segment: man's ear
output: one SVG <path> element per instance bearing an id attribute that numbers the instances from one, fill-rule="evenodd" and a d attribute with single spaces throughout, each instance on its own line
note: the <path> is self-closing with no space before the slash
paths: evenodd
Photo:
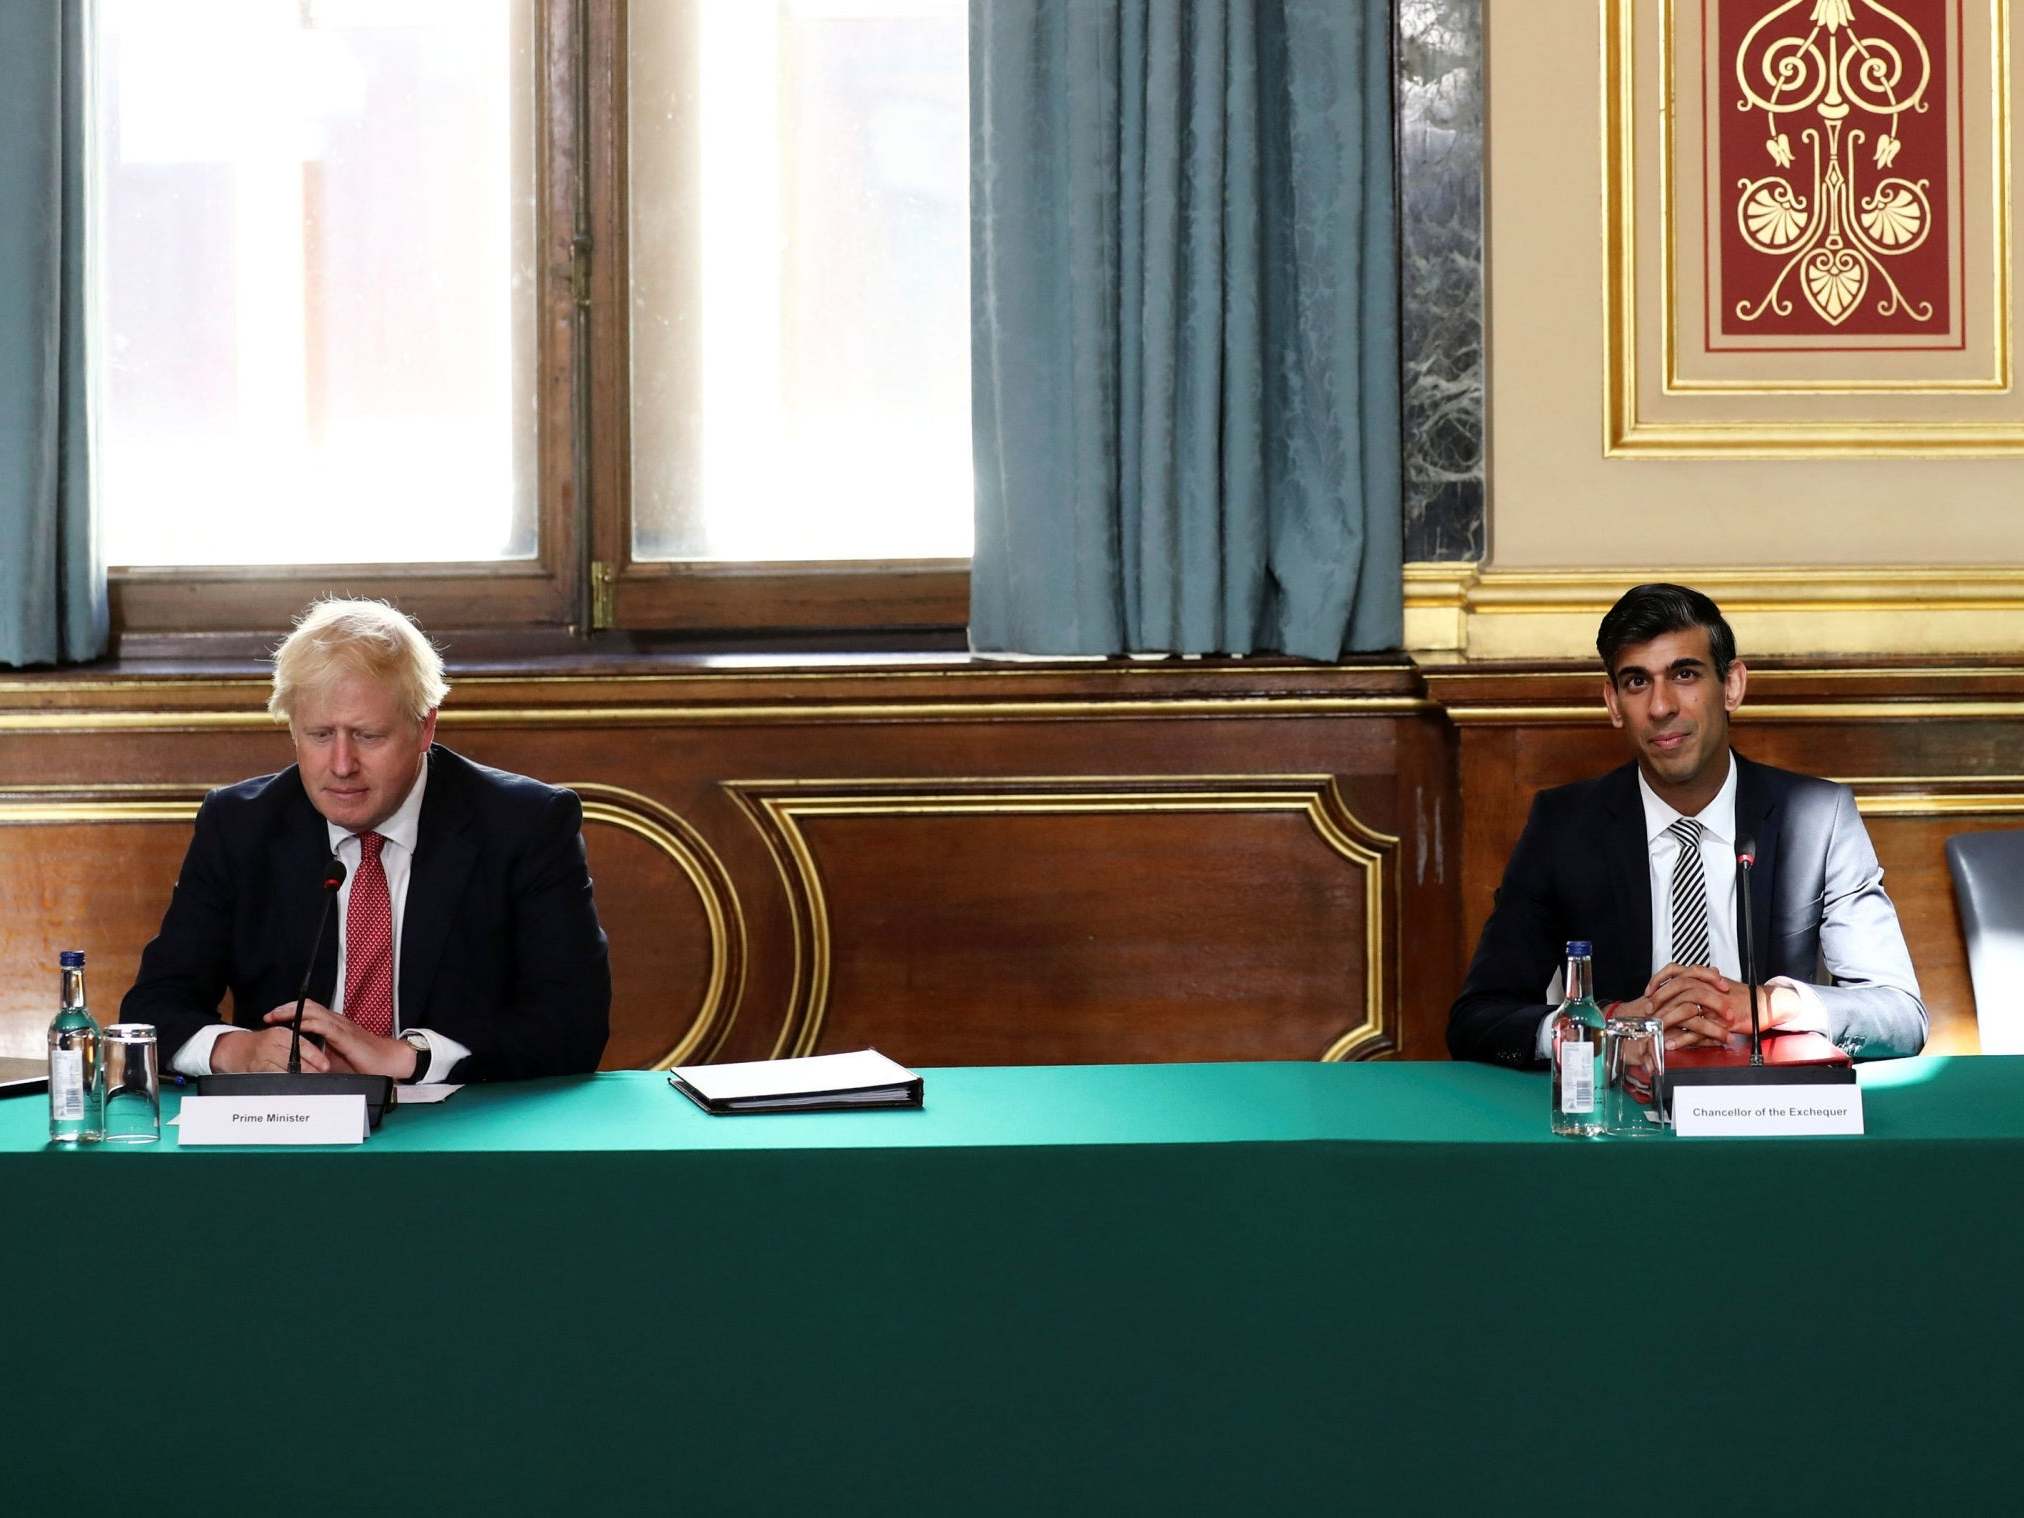
<path id="1" fill-rule="evenodd" d="M 1620 729 L 1624 727 L 1624 721 L 1613 677 L 1606 675 L 1603 682 L 1603 696 L 1613 727 Z"/>
<path id="2" fill-rule="evenodd" d="M 421 741 L 424 748 L 434 743 L 438 711 L 432 708 L 428 713 L 421 726 Z"/>
<path id="3" fill-rule="evenodd" d="M 1739 707 L 1745 696 L 1748 674 L 1747 666 L 1740 660 L 1733 660 L 1724 683 L 1724 696 L 1725 710 L 1731 714 Z"/>

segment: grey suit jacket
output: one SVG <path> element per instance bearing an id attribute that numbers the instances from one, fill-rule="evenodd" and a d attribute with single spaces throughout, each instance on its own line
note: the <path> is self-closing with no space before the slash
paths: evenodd
<path id="1" fill-rule="evenodd" d="M 1460 995 L 1451 1009 L 1448 1043 L 1453 1055 L 1522 1067 L 1537 1064 L 1536 1035 L 1548 1009 L 1542 997 L 1571 938 L 1593 941 L 1597 996 L 1604 1000 L 1635 1000 L 1649 979 L 1652 948 L 1649 853 L 1634 763 L 1603 776 L 1539 793 L 1512 855 Z M 1924 1045 L 1929 1023 L 1894 908 L 1882 885 L 1882 871 L 1847 787 L 1738 758 L 1737 831 L 1757 840 L 1752 913 L 1760 982 L 1781 975 L 1813 984 L 1829 1017 L 1829 1037 L 1859 1058 L 1914 1054 Z"/>

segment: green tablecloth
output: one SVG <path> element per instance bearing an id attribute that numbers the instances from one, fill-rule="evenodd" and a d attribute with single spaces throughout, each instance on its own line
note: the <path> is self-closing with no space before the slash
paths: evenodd
<path id="1" fill-rule="evenodd" d="M 2008 1510 L 2007 1442 L 2024 1410 L 2024 1059 L 1921 1060 L 1865 1069 L 1869 1135 L 1858 1139 L 1572 1143 L 1547 1134 L 1545 1080 L 1479 1066 L 1261 1065 L 929 1070 L 925 1112 L 712 1119 L 638 1072 L 466 1092 L 392 1115 L 361 1150 L 45 1151 L 40 1098 L 0 1101 L 0 1195 L 8 1218 L 4 1509 L 26 1513 L 111 1510 L 111 1489 L 137 1485 L 146 1511 L 1614 1512 Z"/>

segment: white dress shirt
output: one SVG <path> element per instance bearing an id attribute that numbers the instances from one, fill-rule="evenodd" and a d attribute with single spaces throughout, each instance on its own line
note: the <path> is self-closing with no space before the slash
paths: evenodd
<path id="1" fill-rule="evenodd" d="M 437 1031 L 403 1026 L 400 1015 L 399 968 L 406 897 L 419 830 L 419 819 L 429 771 L 425 760 L 413 786 L 394 813 L 374 829 L 384 841 L 379 858 L 388 888 L 393 928 L 394 980 L 394 1026 L 397 1034 L 416 1032 L 427 1041 L 430 1052 L 418 1083 L 429 1084 L 447 1082 L 455 1065 L 470 1054 L 469 1048 Z M 342 1016 L 344 992 L 349 898 L 363 852 L 360 835 L 325 821 L 332 852 L 345 864 L 347 873 L 333 910 L 338 934 L 336 982 L 329 1010 Z M 211 1073 L 210 1052 L 219 1037 L 242 1028 L 222 1022 L 200 1030 L 177 1051 L 171 1065 L 183 1075 L 197 1076 Z"/>
<path id="2" fill-rule="evenodd" d="M 1712 966 L 1731 979 L 1741 979 L 1741 958 L 1736 929 L 1737 868 L 1735 859 L 1737 767 L 1731 752 L 1723 787 L 1695 818 L 1702 827 L 1699 848 L 1706 886 L 1707 928 Z M 1653 791 L 1640 767 L 1637 777 L 1645 817 L 1650 878 L 1652 973 L 1673 962 L 1672 879 L 1683 845 L 1668 829 L 1684 816 Z"/>
<path id="3" fill-rule="evenodd" d="M 1695 818 L 1702 826 L 1699 848 L 1708 898 L 1707 930 L 1713 968 L 1733 981 L 1742 979 L 1741 953 L 1737 938 L 1736 800 L 1738 768 L 1731 750 L 1725 779 L 1719 791 Z M 1655 793 L 1640 767 L 1637 777 L 1646 825 L 1651 911 L 1651 974 L 1674 962 L 1672 935 L 1672 877 L 1683 845 L 1668 829 L 1683 815 Z M 1810 985 L 1781 976 L 1762 983 L 1766 986 L 1790 986 L 1807 1009 L 1801 1018 L 1790 1020 L 1786 1026 L 1824 1030 L 1826 1015 Z M 1552 1007 L 1540 1025 L 1535 1047 L 1540 1058 L 1551 1060 L 1551 1024 L 1562 995 L 1563 972 L 1557 972 L 1546 996 Z"/>

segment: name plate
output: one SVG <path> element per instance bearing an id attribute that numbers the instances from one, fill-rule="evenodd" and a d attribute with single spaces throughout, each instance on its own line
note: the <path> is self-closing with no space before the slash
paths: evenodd
<path id="1" fill-rule="evenodd" d="M 1864 1126 L 1861 1088 L 1852 1082 L 1829 1084 L 1730 1086 L 1675 1086 L 1672 1096 L 1674 1132 L 1681 1137 L 1787 1136 L 1863 1134 Z"/>
<path id="2" fill-rule="evenodd" d="M 179 1146 L 252 1145 L 342 1145 L 363 1143 L 369 1130 L 364 1096 L 353 1093 L 341 1095 L 293 1096 L 185 1096 L 177 1121 Z"/>

